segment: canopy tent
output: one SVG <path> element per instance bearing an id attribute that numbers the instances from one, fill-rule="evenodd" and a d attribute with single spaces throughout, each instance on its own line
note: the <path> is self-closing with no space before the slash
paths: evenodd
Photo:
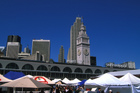
<path id="1" fill-rule="evenodd" d="M 66 84 L 68 84 L 70 80 L 65 77 L 62 81 L 63 82 Z"/>
<path id="2" fill-rule="evenodd" d="M 13 81 L 9 79 L 0 74 L 0 82 L 8 82 Z"/>
<path id="3" fill-rule="evenodd" d="M 104 86 L 117 85 L 127 85 L 129 84 L 121 81 L 117 78 L 110 74 L 106 73 L 107 74 L 104 74 L 98 78 L 94 79 L 95 80 L 90 79 L 85 82 L 85 85 L 97 85 Z"/>
<path id="4" fill-rule="evenodd" d="M 51 80 L 56 83 L 56 82 L 61 81 L 63 80 L 60 79 L 53 79 L 55 80 Z"/>
<path id="5" fill-rule="evenodd" d="M 54 84 L 56 83 L 47 78 L 43 76 L 34 76 L 33 79 L 42 83 L 47 84 Z"/>
<path id="6" fill-rule="evenodd" d="M 140 84 L 140 79 L 139 78 L 135 76 L 130 73 L 125 74 L 123 77 L 122 77 L 118 80 L 120 80 L 124 82 L 128 82 L 130 84 Z"/>
<path id="7" fill-rule="evenodd" d="M 132 74 L 130 73 L 128 73 L 126 74 L 122 77 L 118 80 L 120 80 L 124 82 L 129 82 L 127 83 L 131 84 L 132 90 L 133 93 L 140 93 L 140 85 L 139 87 L 140 84 L 140 79 Z M 136 87 L 137 85 L 138 87 Z M 134 87 L 134 85 L 135 85 L 135 86 Z"/>
<path id="8" fill-rule="evenodd" d="M 77 84 L 80 86 L 83 86 L 84 84 L 87 80 L 83 80 Z"/>
<path id="9" fill-rule="evenodd" d="M 4 75 L 5 77 L 9 79 L 14 80 L 21 77 L 25 76 L 26 75 L 21 72 L 18 72 L 10 71 Z"/>
<path id="10" fill-rule="evenodd" d="M 18 79 L 14 80 L 11 82 L 6 83 L 0 86 L 7 87 L 13 87 L 14 88 L 14 92 L 12 93 L 15 93 L 15 88 L 51 88 L 51 86 L 43 84 L 37 81 L 32 79 L 33 78 L 26 77 L 25 77 Z"/>
<path id="11" fill-rule="evenodd" d="M 81 82 L 79 79 L 75 78 L 74 80 L 70 80 L 67 84 L 77 84 L 77 86 L 79 82 Z"/>

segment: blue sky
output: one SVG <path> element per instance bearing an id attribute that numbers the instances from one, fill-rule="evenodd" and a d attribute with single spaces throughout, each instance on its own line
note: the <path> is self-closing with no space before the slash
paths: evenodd
<path id="1" fill-rule="evenodd" d="M 134 61 L 136 64 L 136 68 L 140 68 L 140 0 L 0 0 L 0 46 L 6 46 L 7 39 L 8 35 L 19 35 L 21 38 L 21 42 L 23 49 L 28 45 L 31 50 L 32 44 L 32 39 L 46 39 L 51 41 L 51 57 L 54 61 L 58 61 L 58 56 L 61 45 L 63 45 L 65 52 L 65 59 L 67 59 L 67 55 L 70 44 L 70 30 L 71 26 L 75 21 L 76 17 L 80 17 L 83 16 L 83 22 L 86 27 L 87 33 L 90 38 L 90 48 L 91 56 L 96 56 L 98 66 L 104 66 L 106 62 L 113 62 L 116 64 L 118 64 L 129 61 Z"/>

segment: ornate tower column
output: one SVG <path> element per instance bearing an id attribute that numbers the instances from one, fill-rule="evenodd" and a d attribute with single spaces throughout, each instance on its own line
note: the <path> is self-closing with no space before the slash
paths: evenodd
<path id="1" fill-rule="evenodd" d="M 77 64 L 88 65 L 90 65 L 90 47 L 89 38 L 86 33 L 86 30 L 83 24 L 82 22 L 79 34 L 77 38 Z"/>

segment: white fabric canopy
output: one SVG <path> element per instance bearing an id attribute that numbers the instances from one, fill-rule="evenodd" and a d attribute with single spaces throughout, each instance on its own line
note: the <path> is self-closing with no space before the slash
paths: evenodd
<path id="1" fill-rule="evenodd" d="M 8 82 L 13 81 L 9 79 L 0 74 L 0 82 Z"/>
<path id="2" fill-rule="evenodd" d="M 56 82 L 61 81 L 63 80 L 60 79 L 53 79 L 55 80 L 51 80 L 56 83 Z"/>
<path id="3" fill-rule="evenodd" d="M 75 78 L 75 79 L 68 82 L 68 84 L 77 84 L 82 81 L 78 80 L 80 79 Z"/>
<path id="4" fill-rule="evenodd" d="M 98 78 L 97 78 L 93 80 L 90 79 L 85 82 L 85 85 L 97 85 L 104 86 L 117 85 L 127 85 L 129 84 L 121 81 L 117 78 L 110 74 L 106 73 L 107 74 L 104 74 Z"/>
<path id="5" fill-rule="evenodd" d="M 140 84 L 140 79 L 139 78 L 135 76 L 130 73 L 125 74 L 123 77 L 122 77 L 118 80 L 120 80 L 124 82 L 128 82 L 130 84 Z"/>
<path id="6" fill-rule="evenodd" d="M 67 82 L 68 84 L 70 80 L 66 78 L 65 78 L 61 81 L 67 84 Z"/>

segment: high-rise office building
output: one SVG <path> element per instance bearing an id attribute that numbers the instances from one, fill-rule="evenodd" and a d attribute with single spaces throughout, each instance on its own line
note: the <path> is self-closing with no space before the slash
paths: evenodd
<path id="1" fill-rule="evenodd" d="M 42 56 L 42 59 L 47 62 L 49 62 L 50 58 L 50 40 L 46 40 L 40 39 L 42 40 L 33 40 L 32 43 L 32 54 L 34 54 L 38 51 Z"/>
<path id="2" fill-rule="evenodd" d="M 89 38 L 86 33 L 86 30 L 83 23 L 82 22 L 81 27 L 79 34 L 77 38 L 77 64 L 87 65 L 91 65 L 90 62 L 90 45 Z"/>
<path id="3" fill-rule="evenodd" d="M 76 43 L 77 37 L 79 33 L 81 26 L 82 21 L 81 23 L 81 17 L 77 17 L 75 22 L 74 23 L 71 27 L 70 34 L 70 46 L 67 57 L 67 63 L 76 63 L 77 57 L 77 44 Z"/>
<path id="4" fill-rule="evenodd" d="M 24 48 L 24 53 L 30 53 L 30 50 L 28 46 Z"/>
<path id="5" fill-rule="evenodd" d="M 18 58 L 18 53 L 22 52 L 21 51 L 21 44 L 18 42 L 7 42 L 6 56 L 6 57 L 13 58 Z"/>
<path id="6" fill-rule="evenodd" d="M 58 62 L 64 63 L 65 59 L 64 61 L 64 50 L 63 46 L 61 46 L 58 58 Z"/>
<path id="7" fill-rule="evenodd" d="M 21 43 L 21 37 L 17 35 L 9 35 L 7 41 L 8 42 L 17 42 Z"/>
<path id="8" fill-rule="evenodd" d="M 20 37 L 16 35 L 17 36 L 13 35 L 9 35 L 11 36 L 8 36 L 7 43 L 6 53 L 6 57 L 13 58 L 18 58 L 18 53 L 22 52 L 21 51 L 21 46 L 20 41 L 21 43 L 21 38 Z"/>

